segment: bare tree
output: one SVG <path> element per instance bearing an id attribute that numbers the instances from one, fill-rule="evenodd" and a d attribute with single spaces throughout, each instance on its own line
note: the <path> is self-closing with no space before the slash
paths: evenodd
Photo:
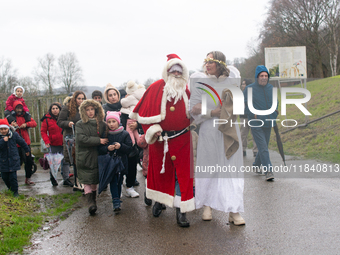
<path id="1" fill-rule="evenodd" d="M 144 83 L 145 88 L 147 88 L 153 83 L 158 80 L 156 79 L 148 78 Z"/>
<path id="2" fill-rule="evenodd" d="M 48 53 L 42 58 L 38 58 L 38 66 L 35 70 L 34 73 L 36 82 L 40 83 L 44 84 L 43 85 L 47 90 L 48 95 L 53 93 L 53 89 L 57 81 L 57 69 L 55 65 L 55 58 L 53 54 L 49 53 Z"/>
<path id="3" fill-rule="evenodd" d="M 83 79 L 82 68 L 81 68 L 75 54 L 76 53 L 70 52 L 60 56 L 58 60 L 59 66 L 59 77 L 60 81 L 63 85 L 66 92 L 69 93 L 75 91 L 76 89 L 80 89 Z"/>
<path id="4" fill-rule="evenodd" d="M 327 9 L 326 1 L 327 3 L 331 0 L 272 0 L 267 19 L 262 32 L 261 31 L 262 43 L 262 47 L 298 46 L 304 44 L 307 48 L 307 60 L 311 66 L 310 76 L 322 78 L 324 77 L 324 73 L 322 60 L 323 48 L 320 37 L 320 33 L 325 20 L 325 13 Z"/>
<path id="5" fill-rule="evenodd" d="M 325 13 L 325 17 L 326 29 L 327 30 L 329 39 L 328 42 L 325 42 L 329 51 L 330 63 L 331 70 L 332 76 L 336 76 L 337 74 L 337 66 L 339 50 L 340 42 L 340 5 L 339 0 L 325 0 L 325 3 L 327 7 L 327 9 Z"/>
<path id="6" fill-rule="evenodd" d="M 23 77 L 18 80 L 18 85 L 19 85 L 25 88 L 25 97 L 26 95 L 31 96 L 35 96 L 39 95 L 39 89 L 37 84 L 35 83 L 34 82 L 32 78 L 28 76 L 24 77 Z"/>
<path id="7" fill-rule="evenodd" d="M 11 60 L 6 60 L 2 57 L 0 60 L 0 93 L 3 93 L 4 95 L 5 96 L 12 93 L 14 88 L 18 83 L 17 70 L 13 69 L 12 65 Z"/>

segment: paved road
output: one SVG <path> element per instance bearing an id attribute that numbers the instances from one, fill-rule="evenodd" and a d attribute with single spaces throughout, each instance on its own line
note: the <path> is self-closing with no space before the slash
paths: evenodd
<path id="1" fill-rule="evenodd" d="M 122 211 L 120 215 L 113 215 L 109 191 L 102 194 L 98 202 L 98 215 L 90 217 L 85 206 L 77 210 L 67 219 L 57 224 L 49 230 L 37 234 L 32 238 L 34 245 L 26 249 L 25 253 L 30 254 L 340 254 L 340 183 L 339 174 L 329 173 L 332 178 L 313 178 L 309 173 L 303 176 L 311 178 L 284 178 L 282 174 L 276 174 L 275 182 L 265 182 L 264 177 L 252 174 L 246 174 L 244 195 L 245 211 L 242 215 L 246 221 L 246 226 L 235 226 L 229 224 L 227 214 L 213 210 L 213 220 L 209 222 L 201 221 L 202 209 L 187 214 L 191 224 L 190 228 L 182 229 L 176 225 L 174 208 L 167 208 L 159 218 L 153 218 L 151 208 L 143 204 L 143 198 L 131 198 L 123 197 Z M 33 178 L 39 182 L 35 187 L 20 186 L 20 192 L 53 194 L 57 192 L 70 192 L 70 188 L 62 187 L 52 188 L 48 180 L 48 174 L 41 169 Z M 322 162 L 300 160 L 289 156 L 286 164 L 303 164 L 316 165 Z M 273 164 L 278 165 L 282 163 L 279 156 L 276 152 L 271 152 Z M 245 165 L 250 165 L 253 159 L 249 156 L 245 158 Z M 144 191 L 144 184 L 136 189 L 142 195 Z M 23 171 L 19 171 L 19 180 L 23 182 Z M 138 171 L 138 180 L 142 183 L 142 174 Z M 0 188 L 4 188 L 1 182 Z"/>

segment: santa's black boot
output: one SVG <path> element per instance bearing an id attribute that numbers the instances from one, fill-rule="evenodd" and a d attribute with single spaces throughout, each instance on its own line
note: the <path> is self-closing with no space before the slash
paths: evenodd
<path id="1" fill-rule="evenodd" d="M 180 208 L 176 208 L 176 214 L 177 224 L 181 227 L 189 227 L 190 225 L 190 224 L 186 217 L 186 213 L 182 213 L 180 212 Z"/>

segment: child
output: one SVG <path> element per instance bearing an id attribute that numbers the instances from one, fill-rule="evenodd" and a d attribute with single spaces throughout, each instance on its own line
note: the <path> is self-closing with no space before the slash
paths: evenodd
<path id="1" fill-rule="evenodd" d="M 104 121 L 104 112 L 102 106 L 96 100 L 89 99 L 82 102 L 79 108 L 81 120 L 77 122 L 75 127 L 76 131 L 76 162 L 79 182 L 84 184 L 84 192 L 87 199 L 89 208 L 88 208 L 90 215 L 94 215 L 97 209 L 96 198 L 97 184 L 99 183 L 98 160 L 98 147 L 100 144 L 105 145 L 108 141 L 108 139 L 102 139 L 99 134 L 102 134 L 106 129 L 106 125 Z"/>
<path id="2" fill-rule="evenodd" d="M 19 134 L 10 130 L 9 124 L 6 118 L 4 119 L 0 119 L 0 166 L 1 176 L 6 185 L 8 189 L 12 191 L 14 196 L 17 197 L 18 195 L 18 188 L 17 175 L 16 171 L 20 169 L 20 159 L 17 147 L 17 144 L 21 146 L 24 150 L 27 157 L 30 151 L 28 146 L 23 138 L 19 136 Z"/>
<path id="3" fill-rule="evenodd" d="M 98 102 L 102 105 L 102 100 L 103 96 L 101 91 L 97 90 L 94 90 L 92 93 L 92 99 Z"/>
<path id="4" fill-rule="evenodd" d="M 25 100 L 23 99 L 23 95 L 25 91 L 23 87 L 21 86 L 16 86 L 14 89 L 14 93 L 9 96 L 6 102 L 5 115 L 6 116 L 10 115 L 10 114 L 14 115 L 15 114 L 15 110 L 13 105 L 15 101 L 19 101 L 22 102 L 25 120 L 27 122 L 31 120 L 31 116 L 29 112 L 29 110 L 26 104 L 25 105 Z"/>
<path id="5" fill-rule="evenodd" d="M 121 99 L 121 106 L 122 104 L 121 112 L 123 115 L 129 115 L 130 113 L 134 108 L 142 97 L 145 91 L 146 91 L 144 86 L 142 85 L 138 85 L 133 81 L 128 81 L 126 90 L 127 94 L 126 97 Z M 126 126 L 126 130 L 130 135 L 133 145 L 136 143 L 139 137 L 139 134 L 137 130 L 132 131 L 129 126 L 133 123 L 137 123 L 135 119 L 129 119 L 125 118 L 127 119 Z"/>
<path id="6" fill-rule="evenodd" d="M 120 126 L 120 112 L 113 112 L 107 111 L 106 121 L 108 129 L 106 133 L 108 138 L 108 144 L 99 146 L 99 154 L 103 155 L 108 153 L 112 156 L 114 153 L 121 158 L 126 172 L 128 168 L 128 159 L 127 155 L 129 154 L 132 147 L 131 139 L 127 131 L 124 130 L 123 126 Z M 121 210 L 120 205 L 121 201 L 120 201 L 122 181 L 123 179 L 123 173 L 119 175 L 115 174 L 113 179 L 110 184 L 110 189 L 112 197 L 114 212 L 117 214 Z"/>

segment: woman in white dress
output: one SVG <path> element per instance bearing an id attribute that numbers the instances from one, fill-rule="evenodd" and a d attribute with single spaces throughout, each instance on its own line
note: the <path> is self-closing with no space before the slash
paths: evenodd
<path id="1" fill-rule="evenodd" d="M 219 125 L 214 125 L 217 119 L 220 119 L 221 109 L 221 105 L 215 92 L 221 96 L 224 88 L 228 85 L 237 83 L 240 79 L 238 70 L 234 67 L 228 69 L 225 63 L 226 59 L 223 53 L 218 51 L 214 51 L 208 53 L 203 66 L 205 73 L 194 73 L 190 78 L 190 84 L 191 95 L 190 102 L 191 114 L 197 124 L 200 124 L 199 135 L 197 149 L 197 158 L 195 170 L 195 193 L 196 208 L 198 209 L 204 206 L 203 216 L 203 220 L 212 220 L 211 208 L 225 212 L 229 212 L 229 221 L 237 225 L 244 225 L 245 221 L 239 213 L 244 211 L 243 200 L 244 181 L 243 174 L 240 169 L 243 164 L 242 146 L 240 133 L 238 125 L 233 125 L 233 130 L 237 135 L 239 147 L 234 152 L 231 157 L 226 158 L 223 133 L 218 130 Z"/>

